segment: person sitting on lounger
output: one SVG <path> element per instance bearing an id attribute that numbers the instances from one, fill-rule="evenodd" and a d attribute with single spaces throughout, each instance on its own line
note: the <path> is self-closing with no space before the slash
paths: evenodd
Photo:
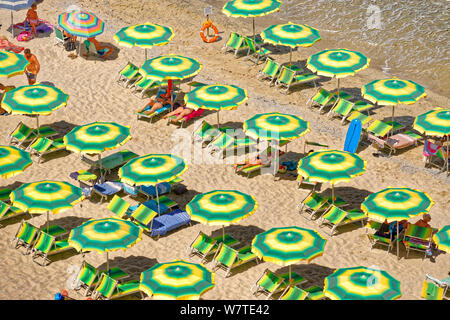
<path id="1" fill-rule="evenodd" d="M 1 101 L 3 97 L 3 94 L 11 90 L 17 88 L 14 86 L 6 86 L 0 83 L 0 89 L 1 93 L 0 94 L 0 115 L 6 114 L 8 112 L 2 108 L 1 105 Z"/>
<path id="2" fill-rule="evenodd" d="M 147 104 L 142 108 L 138 110 L 138 114 L 143 112 L 148 115 L 152 114 L 152 113 L 161 108 L 165 105 L 169 103 L 171 103 L 171 96 L 170 92 L 165 93 L 160 91 L 159 95 L 155 98 L 151 98 Z"/>
<path id="3" fill-rule="evenodd" d="M 181 106 L 178 102 L 174 104 L 175 110 L 163 116 L 164 120 L 165 119 L 172 116 L 176 116 L 177 117 L 171 120 L 171 121 L 175 123 L 181 120 L 185 116 L 193 112 L 195 110 L 186 107 L 185 103 L 181 104 Z"/>
<path id="4" fill-rule="evenodd" d="M 429 214 L 424 214 L 420 220 L 419 220 L 415 223 L 414 224 L 421 227 L 424 227 L 433 229 L 433 233 L 436 233 L 438 230 L 431 227 L 432 226 L 428 223 L 431 221 L 431 215 Z M 426 251 L 426 255 L 432 258 L 433 252 L 436 247 L 435 243 L 432 241 L 430 245 L 427 249 Z M 413 242 L 416 242 L 421 244 L 428 245 L 428 241 L 423 241 L 419 239 L 413 239 Z"/>
<path id="5" fill-rule="evenodd" d="M 35 37 L 37 37 L 36 28 L 39 24 L 39 20 L 37 12 L 37 5 L 38 4 L 34 3 L 30 6 L 32 7 L 27 11 L 26 18 L 24 21 L 24 25 L 26 25 L 26 22 L 28 22 L 32 28 L 32 33 L 33 33 Z"/>
<path id="6" fill-rule="evenodd" d="M 107 59 L 109 55 L 113 52 L 113 47 L 105 45 L 101 45 L 95 38 L 96 37 L 90 37 L 92 38 L 88 38 L 87 40 L 93 43 L 96 49 L 98 54 L 102 56 L 103 58 Z"/>
<path id="7" fill-rule="evenodd" d="M 422 218 L 422 219 L 419 220 L 414 224 L 422 227 L 432 228 L 429 223 L 431 220 L 431 216 L 428 214 L 424 214 Z"/>

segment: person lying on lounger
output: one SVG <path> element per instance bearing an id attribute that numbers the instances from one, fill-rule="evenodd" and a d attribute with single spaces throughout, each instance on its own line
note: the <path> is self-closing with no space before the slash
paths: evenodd
<path id="1" fill-rule="evenodd" d="M 245 164 L 240 164 L 236 165 L 236 172 L 239 172 L 246 168 L 251 167 L 257 165 L 270 165 L 271 161 L 272 161 L 271 154 L 270 152 L 262 152 L 261 154 L 257 155 L 257 157 L 252 159 L 246 160 Z"/>
<path id="2" fill-rule="evenodd" d="M 185 103 L 181 104 L 181 106 L 178 102 L 174 104 L 175 110 L 163 116 L 163 119 L 165 119 L 172 116 L 176 116 L 177 117 L 171 120 L 171 121 L 175 123 L 181 120 L 185 116 L 193 112 L 195 110 L 186 107 Z"/>
<path id="3" fill-rule="evenodd" d="M 161 92 L 160 93 L 156 98 L 151 98 L 147 104 L 142 108 L 138 110 L 138 114 L 143 112 L 148 115 L 152 114 L 152 113 L 161 108 L 165 105 L 169 103 L 171 103 L 171 97 L 170 92 L 167 93 Z"/>

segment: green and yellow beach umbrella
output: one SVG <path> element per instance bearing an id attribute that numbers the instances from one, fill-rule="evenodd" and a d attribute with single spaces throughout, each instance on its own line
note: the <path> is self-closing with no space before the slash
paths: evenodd
<path id="1" fill-rule="evenodd" d="M 263 16 L 279 11 L 282 2 L 278 0 L 234 0 L 226 3 L 222 9 L 222 12 L 226 15 L 230 17 L 241 17 L 246 18 L 251 17 L 253 20 L 253 36 L 255 39 L 255 22 L 254 18 L 257 17 Z"/>
<path id="2" fill-rule="evenodd" d="M 200 108 L 205 109 L 213 110 L 217 111 L 217 115 L 218 125 L 220 125 L 219 116 L 219 110 L 232 110 L 237 108 L 241 104 L 248 100 L 248 96 L 246 90 L 233 85 L 225 85 L 215 84 L 200 87 L 193 90 L 185 95 L 184 99 L 186 104 L 186 107 L 191 108 L 196 110 Z"/>
<path id="3" fill-rule="evenodd" d="M 290 56 L 289 65 L 291 65 L 292 59 L 292 49 L 300 46 L 303 47 L 309 47 L 321 39 L 318 30 L 309 26 L 302 24 L 295 24 L 291 22 L 285 24 L 273 25 L 266 29 L 261 33 L 261 38 L 267 43 L 275 45 L 290 46 Z"/>
<path id="4" fill-rule="evenodd" d="M 6 51 L 0 51 L 0 76 L 12 77 L 13 76 L 24 73 L 25 70 L 29 63 L 27 59 L 23 55 L 12 52 Z"/>
<path id="5" fill-rule="evenodd" d="M 299 161 L 297 169 L 298 174 L 315 182 L 330 182 L 332 187 L 332 201 L 334 204 L 334 184 L 340 182 L 348 182 L 351 178 L 364 174 L 366 167 L 366 161 L 354 153 L 338 150 L 322 150 L 320 151 L 313 152 Z"/>
<path id="6" fill-rule="evenodd" d="M 89 124 L 78 126 L 71 130 L 68 134 L 64 136 L 63 140 L 66 146 L 66 149 L 77 153 L 88 154 L 98 154 L 100 170 L 102 169 L 101 160 L 101 154 L 103 151 L 115 149 L 125 144 L 129 140 L 131 139 L 129 126 L 123 126 L 113 122 L 94 122 Z"/>
<path id="7" fill-rule="evenodd" d="M 196 264 L 181 260 L 165 263 L 159 263 L 147 270 L 141 273 L 140 282 L 140 290 L 151 296 L 155 299 L 167 300 L 171 299 L 182 300 L 199 300 L 200 296 L 214 287 L 215 283 L 215 274 L 208 269 L 202 264 Z"/>
<path id="8" fill-rule="evenodd" d="M 273 228 L 265 232 L 256 235 L 251 244 L 251 251 L 261 259 L 267 261 L 283 266 L 289 266 L 289 272 L 291 275 L 291 265 L 303 260 L 310 261 L 315 258 L 323 255 L 324 250 L 327 240 L 320 235 L 317 231 L 294 226 L 292 227 L 285 227 Z"/>
<path id="9" fill-rule="evenodd" d="M 254 197 L 250 195 L 234 190 L 215 190 L 203 194 L 197 195 L 186 205 L 186 212 L 190 215 L 192 220 L 197 221 L 203 224 L 214 225 L 223 225 L 223 239 L 225 239 L 224 227 L 237 222 L 253 214 L 257 210 L 258 205 Z"/>
<path id="10" fill-rule="evenodd" d="M 450 225 L 447 225 L 442 228 L 435 234 L 433 236 L 433 240 L 439 250 L 446 251 L 444 252 L 450 253 Z"/>
<path id="11" fill-rule="evenodd" d="M 102 219 L 92 219 L 73 229 L 70 233 L 68 240 L 69 245 L 73 247 L 80 252 L 96 251 L 100 253 L 106 252 L 107 262 L 107 270 L 109 270 L 109 263 L 108 252 L 116 251 L 121 249 L 124 250 L 134 245 L 142 239 L 142 229 L 130 221 L 114 218 L 106 218 Z"/>
<path id="12" fill-rule="evenodd" d="M 385 271 L 359 266 L 360 267 L 344 268 L 338 269 L 331 275 L 325 278 L 323 293 L 329 298 L 335 300 L 394 300 L 401 297 L 400 282 L 394 278 Z"/>
<path id="13" fill-rule="evenodd" d="M 28 167 L 32 164 L 30 153 L 13 146 L 0 146 L 0 176 L 4 179 L 14 176 L 21 173 Z"/>
<path id="14" fill-rule="evenodd" d="M 361 88 L 362 96 L 368 100 L 379 105 L 392 106 L 392 121 L 394 121 L 394 106 L 401 104 L 413 104 L 420 99 L 426 97 L 425 88 L 422 86 L 410 80 L 404 80 L 394 77 L 392 78 L 379 80 L 375 80 L 365 85 Z"/>
<path id="15" fill-rule="evenodd" d="M 183 158 L 175 155 L 167 154 L 150 154 L 135 158 L 129 161 L 119 169 L 118 174 L 121 179 L 121 181 L 130 185 L 154 185 L 156 191 L 158 207 L 158 213 L 159 211 L 159 198 L 157 184 L 171 181 L 184 173 L 188 168 L 188 167 Z"/>
<path id="16" fill-rule="evenodd" d="M 367 215 L 369 219 L 375 220 L 381 222 L 387 221 L 389 223 L 395 221 L 397 222 L 397 238 L 398 236 L 398 222 L 402 220 L 406 220 L 424 213 L 428 213 L 434 202 L 428 195 L 428 194 L 415 189 L 404 187 L 390 187 L 369 195 L 361 205 L 361 210 Z M 397 246 L 397 257 L 399 254 L 399 246 Z"/>
<path id="17" fill-rule="evenodd" d="M 362 70 L 367 69 L 371 60 L 359 52 L 346 49 L 327 49 L 312 55 L 307 60 L 307 68 L 308 68 L 319 75 L 330 77 L 334 77 L 338 79 L 337 91 L 339 94 L 340 83 L 340 79 L 349 76 L 353 75 Z"/>
<path id="18" fill-rule="evenodd" d="M 43 213 L 47 213 L 47 227 L 48 229 L 49 217 L 49 213 L 55 214 L 69 209 L 85 198 L 81 188 L 75 186 L 67 182 L 59 181 L 45 180 L 31 183 L 26 183 L 13 191 L 10 195 L 11 202 L 14 206 L 19 208 L 32 214 L 35 213 L 39 214 Z"/>
<path id="19" fill-rule="evenodd" d="M 168 43 L 172 40 L 175 35 L 172 28 L 164 26 L 157 24 L 148 23 L 144 23 L 122 28 L 113 37 L 116 42 L 120 45 L 130 48 L 134 46 L 140 47 L 145 49 L 145 60 L 147 60 L 147 53 L 146 49 L 152 48 L 154 46 L 160 46 L 164 45 Z"/>
<path id="20" fill-rule="evenodd" d="M 5 93 L 1 102 L 2 108 L 12 114 L 27 115 L 36 115 L 37 121 L 37 130 L 39 130 L 39 115 L 48 115 L 60 108 L 66 106 L 69 96 L 61 89 L 51 86 L 40 84 L 36 84 L 32 85 L 27 85 L 16 88 Z"/>
<path id="21" fill-rule="evenodd" d="M 170 55 L 159 56 L 148 60 L 141 66 L 140 71 L 142 75 L 159 81 L 168 80 L 182 80 L 193 76 L 199 73 L 202 67 L 202 65 L 195 59 L 179 55 L 169 54 Z"/>

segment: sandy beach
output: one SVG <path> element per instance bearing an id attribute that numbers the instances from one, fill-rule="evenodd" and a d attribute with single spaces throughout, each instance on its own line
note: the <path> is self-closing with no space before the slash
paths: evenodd
<path id="1" fill-rule="evenodd" d="M 169 45 L 148 50 L 149 57 L 173 53 L 195 58 L 204 66 L 195 80 L 206 83 L 232 84 L 248 90 L 248 102 L 231 111 L 220 112 L 221 124 L 241 129 L 243 121 L 258 113 L 278 111 L 297 115 L 310 122 L 311 132 L 288 145 L 288 152 L 283 160 L 297 161 L 303 155 L 304 139 L 326 144 L 335 149 L 342 149 L 348 126 L 308 108 L 306 102 L 316 90 L 310 86 L 296 86 L 291 94 L 285 95 L 255 78 L 263 65 L 249 67 L 243 60 L 221 50 L 231 30 L 251 34 L 251 20 L 229 18 L 217 11 L 211 18 L 220 31 L 220 41 L 206 45 L 199 36 L 205 2 L 200 0 L 164 1 L 164 7 L 157 0 L 109 0 L 110 6 L 99 0 L 81 0 L 77 2 L 45 0 L 38 8 L 39 17 L 56 25 L 58 17 L 71 3 L 94 13 L 106 23 L 105 32 L 96 38 L 116 49 L 107 61 L 91 58 L 70 59 L 67 51 L 54 44 L 54 33 L 21 44 L 32 51 L 39 60 L 41 67 L 37 82 L 50 82 L 70 95 L 67 106 L 40 118 L 41 125 L 49 125 L 63 136 L 76 126 L 96 121 L 111 121 L 130 126 L 132 139 L 119 149 L 127 149 L 141 155 L 152 153 L 170 153 L 176 150 L 180 132 L 175 125 L 167 125 L 163 119 L 151 123 L 137 120 L 134 112 L 148 101 L 134 96 L 130 90 L 116 85 L 117 73 L 130 61 L 140 66 L 144 60 L 144 49 L 119 47 L 112 37 L 121 27 L 144 22 L 158 23 L 173 27 L 175 36 Z M 375 267 L 386 271 L 401 282 L 402 299 L 419 299 L 426 272 L 440 279 L 447 277 L 450 270 L 449 254 L 439 254 L 433 263 L 428 259 L 422 260 L 423 254 L 412 252 L 406 260 L 404 246 L 400 246 L 401 259 L 379 247 L 372 250 L 364 228 L 351 226 L 331 238 L 319 229 L 316 222 L 303 219 L 298 212 L 297 206 L 310 190 L 298 187 L 294 177 L 280 173 L 276 182 L 271 175 L 254 175 L 248 179 L 234 173 L 232 166 L 224 162 L 219 164 L 198 163 L 188 158 L 189 168 L 181 177 L 189 192 L 179 196 L 172 193 L 170 197 L 184 207 L 197 194 L 217 189 L 234 189 L 253 195 L 259 204 L 258 211 L 238 224 L 226 227 L 225 231 L 239 240 L 242 246 L 250 244 L 255 235 L 273 227 L 298 226 L 317 230 L 328 240 L 324 255 L 311 261 L 293 265 L 291 270 L 308 279 L 307 286 L 323 286 L 323 280 L 337 268 L 360 266 Z M 450 178 L 436 169 L 425 169 L 422 160 L 423 145 L 401 151 L 389 158 L 373 156 L 374 148 L 362 146 L 357 153 L 367 162 L 366 172 L 347 183 L 336 184 L 335 193 L 350 202 L 351 208 L 358 208 L 367 196 L 389 186 L 414 188 L 426 192 L 436 204 L 430 209 L 432 227 L 440 228 L 449 223 Z M 8 221 L 0 230 L 0 285 L 0 299 L 53 299 L 55 293 L 67 287 L 67 281 L 83 260 L 82 255 L 74 252 L 60 255 L 47 267 L 42 267 L 12 248 L 11 243 L 21 220 Z M 180 228 L 158 239 L 143 235 L 142 241 L 125 251 L 117 251 L 110 254 L 110 264 L 121 268 L 131 275 L 131 279 L 139 279 L 140 273 L 158 263 L 188 258 L 186 249 L 199 231 L 219 236 L 221 228 L 193 222 L 191 226 Z M 0 188 L 46 179 L 60 180 L 78 184 L 68 176 L 72 172 L 89 167 L 77 154 L 64 151 L 50 156 L 40 164 L 36 162 L 22 174 L 0 181 Z M 268 261 L 257 264 L 251 263 L 240 268 L 229 278 L 222 277 L 220 271 L 214 288 L 203 295 L 201 299 L 264 299 L 253 295 L 250 289 L 266 268 L 275 271 L 288 271 Z M 85 200 L 70 210 L 51 216 L 51 222 L 70 230 L 89 219 L 111 216 L 106 203 L 97 197 Z M 406 125 L 412 125 L 414 117 L 437 107 L 450 107 L 449 98 L 433 92 L 426 87 L 427 97 L 412 105 L 401 105 L 395 109 L 396 120 Z M 371 80 L 386 78 L 381 69 L 369 68 L 341 80 L 342 89 L 355 96 L 361 96 L 360 88 Z M 18 115 L 0 116 L 0 135 L 4 140 L 20 121 L 35 127 L 35 119 Z M 302 63 L 318 49 L 313 46 L 293 52 L 293 60 Z M 10 11 L 0 10 L 0 17 L 3 24 L 0 34 L 12 39 L 9 31 Z M 105 256 L 91 251 L 84 258 L 93 265 L 105 267 Z M 381 107 L 374 110 L 373 119 L 390 120 L 392 107 Z M 6 79 L 0 79 L 1 83 L 18 86 L 27 84 L 25 74 Z M 288 51 L 279 48 L 272 57 L 281 62 L 288 62 Z M 325 77 L 320 83 L 327 90 L 336 89 L 337 81 Z M 46 217 L 42 215 L 29 220 L 37 227 L 45 225 Z M 216 123 L 216 114 L 209 112 L 203 119 L 212 124 Z M 324 183 L 320 191 L 331 195 L 330 184 Z M 26 11 L 15 12 L 16 22 L 24 18 Z M 269 26 L 257 20 L 257 32 Z M 70 295 L 78 299 L 85 299 L 72 289 Z M 128 202 L 138 203 L 127 195 L 121 194 Z M 187 92 L 190 88 L 183 83 L 180 90 Z M 184 130 L 191 133 L 194 125 L 190 124 Z M 321 41 L 321 47 L 327 42 L 325 36 Z M 104 152 L 106 156 L 118 150 Z M 116 172 L 109 178 L 117 178 Z"/>

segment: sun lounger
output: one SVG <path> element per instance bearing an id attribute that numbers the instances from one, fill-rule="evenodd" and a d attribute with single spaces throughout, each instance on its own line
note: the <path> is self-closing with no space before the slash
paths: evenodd
<path id="1" fill-rule="evenodd" d="M 228 277 L 232 270 L 237 267 L 252 261 L 256 261 L 258 264 L 258 259 L 256 255 L 251 252 L 250 246 L 244 247 L 238 250 L 236 250 L 228 246 L 223 243 L 221 243 L 213 259 L 213 269 L 214 273 L 218 268 L 222 269 L 226 271 L 225 277 Z"/>
<path id="2" fill-rule="evenodd" d="M 63 150 L 65 150 L 65 145 L 63 139 L 63 137 L 53 140 L 43 137 L 37 137 L 26 149 L 26 151 L 30 152 L 32 154 L 37 154 L 38 156 L 38 163 L 40 163 L 42 156 L 51 153 Z"/>
<path id="3" fill-rule="evenodd" d="M 416 141 L 416 143 L 423 142 L 423 136 L 416 132 L 410 130 L 406 130 L 401 133 L 404 134 L 410 137 Z"/>
<path id="4" fill-rule="evenodd" d="M 217 138 L 220 134 L 224 132 L 228 129 L 231 129 L 228 127 L 226 127 L 218 129 L 214 127 L 205 121 L 204 120 L 200 121 L 198 121 L 199 125 L 193 128 L 193 143 L 197 142 L 202 143 L 202 146 L 207 143 L 208 143 Z"/>
<path id="5" fill-rule="evenodd" d="M 301 176 L 302 175 L 298 175 L 296 180 L 299 188 L 304 184 L 310 186 L 312 186 L 314 189 L 318 184 L 318 182 L 312 181 L 309 180 L 309 177 L 306 178 Z"/>
<path id="6" fill-rule="evenodd" d="M 126 87 L 130 81 L 135 80 L 140 76 L 139 72 L 139 68 L 129 61 L 126 66 L 118 72 L 118 77 L 117 82 L 118 84 L 122 84 L 122 86 Z"/>
<path id="7" fill-rule="evenodd" d="M 417 140 L 408 135 L 401 133 L 396 134 L 392 136 L 386 138 L 386 140 L 373 135 L 369 133 L 368 135 L 368 139 L 377 150 L 381 152 L 385 149 L 389 149 L 389 153 L 387 153 L 388 158 L 389 157 L 398 150 L 407 148 L 414 145 L 417 145 Z"/>
<path id="8" fill-rule="evenodd" d="M 84 260 L 79 271 L 77 278 L 79 285 L 74 289 L 77 291 L 84 288 L 84 297 L 90 294 L 93 288 L 98 283 L 100 275 L 104 273 L 109 275 L 112 279 L 117 280 L 123 279 L 129 276 L 128 274 L 119 268 L 117 267 L 112 268 L 108 271 L 105 270 L 100 272 L 94 267 L 85 261 Z"/>
<path id="9" fill-rule="evenodd" d="M 312 220 L 313 216 L 319 212 L 323 211 L 327 209 L 329 205 L 327 197 L 324 197 L 319 194 L 315 191 L 313 190 L 302 200 L 298 206 L 299 210 L 299 213 L 304 217 L 310 220 Z M 301 213 L 310 214 L 308 215 L 304 215 Z"/>
<path id="10" fill-rule="evenodd" d="M 336 100 L 336 98 L 333 93 L 329 92 L 326 90 L 322 88 L 318 88 L 318 89 L 314 95 L 308 100 L 306 104 L 308 105 L 308 103 L 311 109 L 314 106 L 319 106 L 319 111 L 320 111 L 325 107 L 333 104 Z"/>
<path id="11" fill-rule="evenodd" d="M 229 51 L 235 52 L 234 53 L 235 57 L 237 57 L 237 53 L 241 50 L 246 49 L 248 49 L 248 45 L 244 39 L 244 37 L 234 32 L 230 32 L 230 36 L 228 41 L 226 43 L 222 49 L 225 53 Z"/>
<path id="12" fill-rule="evenodd" d="M 249 177 L 252 172 L 259 171 L 263 168 L 265 167 L 266 168 L 271 166 L 271 163 L 267 164 L 255 164 L 242 169 L 241 168 L 247 164 L 245 163 L 241 163 L 243 164 L 236 164 L 234 165 L 235 173 L 240 173 L 248 175 L 245 177 L 249 178 Z M 278 157 L 279 161 L 286 153 L 287 152 L 279 151 Z"/>
<path id="13" fill-rule="evenodd" d="M 244 35 L 243 39 L 244 38 L 247 44 L 248 48 L 247 56 L 244 60 L 249 60 L 255 64 L 256 65 L 261 61 L 266 58 L 272 53 L 270 50 L 266 49 L 263 47 L 257 48 L 257 45 L 253 39 L 254 38 L 246 37 Z"/>
<path id="14" fill-rule="evenodd" d="M 12 191 L 10 188 L 1 188 L 0 191 L 0 201 L 6 202 L 10 202 L 10 198 L 9 197 Z"/>
<path id="15" fill-rule="evenodd" d="M 107 200 L 108 196 L 114 195 L 119 192 L 123 189 L 123 183 L 115 181 L 107 181 L 102 183 L 94 185 L 92 189 L 89 189 L 93 192 L 97 194 L 101 197 L 102 201 Z M 91 196 L 91 194 L 86 194 L 87 197 Z"/>
<path id="16" fill-rule="evenodd" d="M 204 263 L 206 261 L 206 257 L 216 252 L 218 248 L 220 243 L 224 243 L 229 246 L 235 245 L 240 242 L 227 234 L 225 234 L 225 240 L 223 240 L 223 236 L 221 235 L 214 238 L 208 236 L 200 231 L 197 236 L 188 248 L 189 252 L 189 257 L 196 255 L 201 258 L 201 263 Z"/>
<path id="17" fill-rule="evenodd" d="M 167 212 L 171 209 L 177 207 L 178 207 L 178 205 L 175 201 L 164 195 L 158 196 L 158 201 L 154 199 L 148 200 L 142 204 L 146 206 L 154 211 L 158 212 L 158 203 L 159 200 L 159 214 L 163 214 Z M 131 212 L 138 208 L 136 207 L 138 206 L 131 206 L 129 209 Z"/>
<path id="18" fill-rule="evenodd" d="M 131 186 L 125 183 L 123 183 L 123 191 L 128 195 L 132 197 L 137 197 L 138 195 L 138 187 L 134 186 Z"/>
<path id="19" fill-rule="evenodd" d="M 141 98 L 141 99 L 144 98 L 144 94 L 153 89 L 158 89 L 169 86 L 168 85 L 168 81 L 157 81 L 147 77 L 142 77 L 131 85 L 130 88 L 134 88 L 133 93 L 135 95 Z M 174 86 L 180 83 L 176 81 L 173 81 Z"/>
<path id="20" fill-rule="evenodd" d="M 32 260 L 38 264 L 42 266 L 46 266 L 51 262 L 48 258 L 49 255 L 53 255 L 59 253 L 61 253 L 73 249 L 68 243 L 67 239 L 63 240 L 56 240 L 55 237 L 50 235 L 44 231 L 40 231 L 40 232 L 31 250 Z M 42 263 L 38 261 L 39 257 L 43 259 Z"/>
<path id="21" fill-rule="evenodd" d="M 271 298 L 273 294 L 283 291 L 290 285 L 294 286 L 306 282 L 306 279 L 295 273 L 291 273 L 291 279 L 289 279 L 289 273 L 285 273 L 281 275 L 278 275 L 268 269 L 266 269 L 263 274 L 252 287 L 251 290 L 255 296 L 259 293 L 262 293 L 266 295 L 266 300 Z"/>
<path id="22" fill-rule="evenodd" d="M 361 100 L 356 102 L 355 102 L 353 106 L 353 111 L 357 111 L 363 113 L 361 112 L 367 111 L 367 116 L 371 115 L 370 114 L 370 110 L 375 107 L 374 105 L 365 101 Z"/>
<path id="23" fill-rule="evenodd" d="M 373 119 L 369 116 L 367 116 L 363 114 L 360 112 L 356 111 L 352 111 L 350 115 L 348 116 L 346 120 L 350 122 L 355 119 L 359 119 L 360 120 L 362 125 L 364 125 L 371 121 Z"/>
<path id="24" fill-rule="evenodd" d="M 123 219 L 127 217 L 129 208 L 130 207 L 130 203 L 129 203 L 118 196 L 114 194 L 114 196 L 110 202 L 107 207 L 115 216 L 121 219 Z"/>
<path id="25" fill-rule="evenodd" d="M 167 112 L 172 109 L 172 105 L 169 103 L 167 103 L 160 108 L 149 114 L 145 114 L 145 110 L 141 112 L 135 112 L 136 115 L 138 120 L 142 118 L 150 119 L 150 122 L 152 122 L 154 118 Z M 173 91 L 172 97 L 172 101 L 175 101 L 176 97 L 176 93 L 174 92 Z M 165 92 L 163 91 L 158 91 L 157 96 L 159 96 Z"/>
<path id="26" fill-rule="evenodd" d="M 63 50 L 65 45 L 69 40 L 69 37 L 64 36 L 63 32 L 60 28 L 56 27 L 54 29 L 55 35 L 55 39 L 54 37 L 55 43 L 55 45 L 62 45 Z"/>
<path id="27" fill-rule="evenodd" d="M 313 82 L 315 88 L 316 86 L 316 81 L 320 77 L 315 74 L 307 72 L 297 73 L 293 70 L 285 66 L 282 66 L 280 72 L 275 84 L 280 87 L 282 93 L 288 94 L 291 86 Z M 283 90 L 283 86 L 285 89 Z"/>
<path id="28" fill-rule="evenodd" d="M 307 300 L 321 300 L 325 298 L 325 294 L 323 292 L 323 288 L 322 288 L 318 286 L 314 286 L 310 287 L 303 290 L 308 293 Z"/>
<path id="29" fill-rule="evenodd" d="M 70 174 L 69 176 L 73 179 L 78 181 L 81 188 L 86 187 L 93 187 L 93 185 L 97 182 L 98 176 L 86 170 L 82 169 L 71 173 Z"/>
<path id="30" fill-rule="evenodd" d="M 421 297 L 427 300 L 443 300 L 444 294 L 444 289 L 440 287 L 434 283 L 429 282 L 425 280 L 422 287 L 421 293 Z"/>
<path id="31" fill-rule="evenodd" d="M 153 236 L 158 236 L 164 235 L 168 232 L 178 228 L 189 224 L 190 226 L 191 220 L 190 215 L 186 212 L 180 209 L 175 210 L 170 212 L 163 215 L 158 216 L 153 219 L 150 224 L 150 234 L 153 238 Z"/>
<path id="32" fill-rule="evenodd" d="M 287 287 L 281 295 L 280 294 L 279 300 L 303 300 L 307 299 L 309 293 L 300 288 L 294 285 L 292 285 Z"/>
<path id="33" fill-rule="evenodd" d="M 212 142 L 208 144 L 207 148 L 210 153 L 214 154 L 218 153 L 225 154 L 227 150 L 243 148 L 249 148 L 252 146 L 256 147 L 257 143 L 256 141 L 249 137 L 235 137 L 223 132 L 217 136 Z"/>
<path id="34" fill-rule="evenodd" d="M 156 190 L 155 186 L 151 185 L 143 185 L 138 187 L 138 192 L 143 195 L 147 197 L 148 200 L 156 198 Z M 178 183 L 179 183 L 178 179 L 175 180 L 170 182 L 166 182 L 160 183 L 157 185 L 158 191 L 158 196 L 161 196 L 170 193 L 173 184 Z"/>
<path id="35" fill-rule="evenodd" d="M 4 202 L 0 200 L 0 222 L 5 220 L 13 218 L 23 214 L 27 212 L 23 210 L 11 205 Z M 1 223 L 0 224 L 0 226 L 4 226 Z"/>
<path id="36" fill-rule="evenodd" d="M 137 280 L 130 281 L 125 283 L 120 283 L 116 280 L 104 273 L 102 273 L 100 279 L 98 283 L 93 291 L 92 296 L 95 299 L 104 299 L 108 300 L 122 298 L 122 297 L 141 292 L 139 289 L 140 282 Z M 142 298 L 142 292 L 141 295 Z"/>
<path id="37" fill-rule="evenodd" d="M 22 221 L 12 241 L 14 248 L 17 249 L 24 247 L 26 252 L 22 252 L 23 255 L 28 254 L 32 247 L 34 243 L 34 241 L 36 237 L 39 232 L 39 229 L 27 222 L 23 220 Z"/>
<path id="38" fill-rule="evenodd" d="M 27 126 L 22 122 L 20 122 L 8 137 L 9 141 L 9 144 L 16 143 L 17 147 L 21 147 L 23 143 L 34 140 L 38 136 L 37 129 L 32 129 Z M 48 126 L 44 126 L 39 128 L 39 137 L 50 137 L 56 135 L 57 133 L 55 130 Z"/>
<path id="39" fill-rule="evenodd" d="M 438 286 L 443 289 L 443 297 L 445 297 L 447 293 L 447 291 L 450 286 L 450 277 L 448 277 L 442 280 L 440 280 L 428 274 L 426 274 L 426 280 L 432 281 L 434 283 Z"/>
<path id="40" fill-rule="evenodd" d="M 349 101 L 341 98 L 337 100 L 337 101 L 327 114 L 332 117 L 337 116 L 342 118 L 341 123 L 343 125 L 346 119 L 350 114 L 350 113 L 353 109 L 354 105 L 354 103 Z"/>
<path id="41" fill-rule="evenodd" d="M 368 221 L 365 227 L 366 227 L 366 233 L 371 244 L 371 249 L 369 250 L 372 250 L 374 246 L 378 244 L 384 246 L 388 247 L 387 253 L 389 253 L 393 246 L 395 242 L 392 236 L 392 233 L 389 233 L 389 238 L 378 235 L 377 232 L 380 231 L 383 225 L 382 223 L 370 220 L 371 221 Z M 376 231 L 373 233 L 371 232 Z"/>
<path id="42" fill-rule="evenodd" d="M 176 125 L 177 124 L 179 124 L 181 129 L 182 127 L 194 119 L 198 118 L 199 117 L 204 113 L 205 109 L 199 109 L 193 111 L 189 114 L 184 116 L 184 117 L 177 121 Z M 178 117 L 175 115 L 174 115 L 167 118 L 167 124 L 175 124 L 172 120 L 174 120 Z"/>
<path id="43" fill-rule="evenodd" d="M 264 66 L 262 70 L 258 73 L 257 78 L 257 79 L 262 80 L 269 79 L 269 85 L 271 85 L 272 86 L 275 82 L 277 76 L 278 76 L 280 68 L 280 64 L 276 62 L 272 59 L 271 58 L 267 58 Z"/>
<path id="44" fill-rule="evenodd" d="M 122 166 L 130 160 L 139 156 L 139 155 L 131 151 L 125 149 L 107 156 L 107 157 L 101 159 L 101 163 L 102 169 L 106 171 L 106 173 L 110 173 L 112 170 Z M 98 160 L 92 160 L 88 158 L 84 155 L 82 155 L 82 160 L 91 165 L 92 168 L 99 168 L 100 164 Z"/>
<path id="45" fill-rule="evenodd" d="M 365 131 L 375 136 L 383 138 L 384 137 L 392 130 L 392 125 L 388 125 L 388 124 L 379 120 L 374 120 L 370 125 Z"/>
<path id="46" fill-rule="evenodd" d="M 365 214 L 357 210 L 352 210 L 346 211 L 340 208 L 335 205 L 330 205 L 320 218 L 321 224 L 320 222 L 320 227 L 327 225 L 332 227 L 330 234 L 330 236 L 333 236 L 337 228 L 351 223 L 361 222 L 361 226 L 364 227 L 363 221 L 368 217 Z"/>
<path id="47" fill-rule="evenodd" d="M 392 130 L 391 128 L 392 133 L 396 133 L 401 131 L 406 128 L 404 125 L 394 120 L 395 121 L 385 121 L 384 123 L 390 126 L 392 126 Z"/>
<path id="48" fill-rule="evenodd" d="M 425 258 L 427 249 L 429 249 L 432 243 L 433 229 L 431 228 L 423 227 L 412 224 L 409 224 L 404 234 L 403 243 L 406 249 L 406 258 L 408 258 L 410 250 L 420 251 L 424 253 L 423 259 Z"/>

